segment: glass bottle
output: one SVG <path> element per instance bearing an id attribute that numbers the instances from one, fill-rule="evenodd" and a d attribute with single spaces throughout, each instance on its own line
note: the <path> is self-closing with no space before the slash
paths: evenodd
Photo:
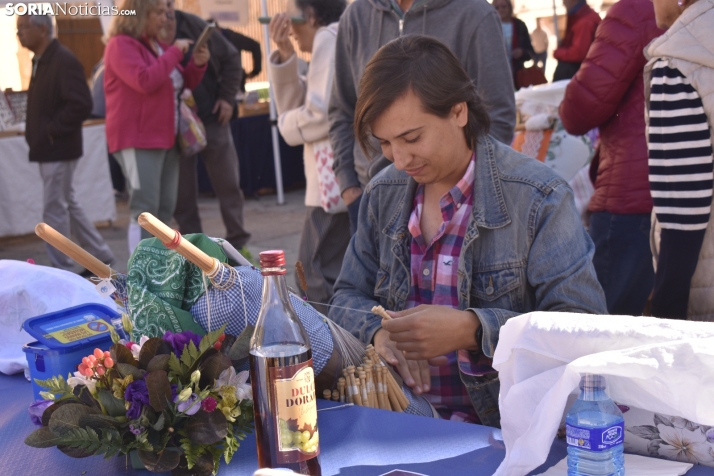
<path id="1" fill-rule="evenodd" d="M 263 277 L 262 301 L 261 308 L 250 344 L 250 372 L 254 402 L 255 428 L 259 464 L 259 468 L 285 468 L 304 475 L 321 476 L 319 458 L 319 435 L 317 425 L 317 412 L 312 354 L 309 338 L 291 304 L 285 277 L 285 258 L 282 250 L 260 252 L 260 264 Z"/>

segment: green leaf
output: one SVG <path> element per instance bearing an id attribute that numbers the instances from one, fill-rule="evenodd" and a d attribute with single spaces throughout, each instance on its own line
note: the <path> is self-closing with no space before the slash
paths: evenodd
<path id="1" fill-rule="evenodd" d="M 73 458 L 84 458 L 92 456 L 92 453 L 86 451 L 80 448 L 63 445 L 57 445 L 57 448 L 64 454 Z"/>
<path id="2" fill-rule="evenodd" d="M 170 359 L 170 354 L 161 354 L 155 356 L 148 364 L 146 368 L 146 372 L 151 372 L 155 370 L 161 370 L 168 371 L 169 367 L 168 363 Z"/>
<path id="3" fill-rule="evenodd" d="M 155 424 L 151 425 L 153 429 L 157 431 L 161 431 L 164 428 L 165 424 L 165 419 L 166 421 L 164 414 L 162 413 L 158 418 Z"/>
<path id="4" fill-rule="evenodd" d="M 203 410 L 199 410 L 198 412 L 189 418 L 185 426 L 188 437 L 193 444 L 213 445 L 227 436 L 228 430 L 227 420 L 223 414 L 219 411 L 207 412 Z"/>
<path id="5" fill-rule="evenodd" d="M 139 357 L 139 363 L 141 368 L 146 369 L 150 361 L 157 355 L 166 354 L 172 354 L 172 349 L 169 343 L 160 338 L 156 337 L 148 340 L 142 346 Z"/>
<path id="6" fill-rule="evenodd" d="M 48 427 L 43 427 L 36 430 L 26 437 L 25 441 L 24 441 L 26 445 L 36 448 L 47 448 L 52 447 L 57 445 L 58 436 L 53 433 Z"/>
<path id="7" fill-rule="evenodd" d="M 116 429 L 112 428 L 101 429 L 101 438 L 96 431 L 91 428 L 77 428 L 69 431 L 63 436 L 58 439 L 58 448 L 63 452 L 68 455 L 76 458 L 90 456 L 94 454 L 100 455 L 104 454 L 106 459 L 113 456 L 120 451 L 127 453 L 130 447 L 124 447 L 121 435 Z"/>
<path id="8" fill-rule="evenodd" d="M 229 356 L 232 361 L 240 361 L 249 357 L 250 343 L 251 338 L 254 332 L 254 326 L 248 325 L 235 341 L 231 347 L 227 355 Z"/>
<path id="9" fill-rule="evenodd" d="M 240 442 L 236 438 L 229 434 L 224 440 L 224 454 L 223 454 L 226 464 L 229 464 L 233 456 L 240 446 Z"/>
<path id="10" fill-rule="evenodd" d="M 193 445 L 189 438 L 182 438 L 180 441 L 182 450 L 187 461 L 187 468 L 192 469 L 195 463 L 199 456 L 205 452 L 205 447 L 198 445 Z"/>
<path id="11" fill-rule="evenodd" d="M 133 376 L 134 381 L 141 380 L 144 375 L 141 369 L 131 364 L 125 363 L 119 363 L 114 366 L 123 379 L 124 378 L 129 375 Z"/>
<path id="12" fill-rule="evenodd" d="M 172 377 L 176 377 L 179 381 L 187 379 L 187 372 L 189 367 L 185 366 L 176 356 L 176 355 L 172 353 L 169 358 L 169 367 L 170 371 L 169 375 Z"/>
<path id="13" fill-rule="evenodd" d="M 64 378 L 60 376 L 54 376 L 50 378 L 45 380 L 35 379 L 35 383 L 40 386 L 46 388 L 49 393 L 65 398 L 68 396 L 73 396 L 72 389 Z"/>
<path id="14" fill-rule="evenodd" d="M 139 362 L 135 359 L 132 353 L 125 345 L 116 343 L 110 348 L 110 354 L 112 358 L 116 364 L 128 364 L 135 367 L 139 367 Z"/>
<path id="15" fill-rule="evenodd" d="M 111 326 L 109 327 L 111 339 L 114 344 L 116 344 L 120 342 L 121 338 L 118 334 L 114 328 L 114 326 Z"/>
<path id="16" fill-rule="evenodd" d="M 103 429 L 119 429 L 122 424 L 112 417 L 101 414 L 93 415 L 95 414 L 80 416 L 79 422 L 79 426 L 86 429 L 90 428 L 96 431 L 99 431 Z"/>
<path id="17" fill-rule="evenodd" d="M 156 370 L 146 374 L 145 379 L 149 395 L 150 406 L 157 412 L 162 412 L 167 406 L 171 399 L 171 388 L 167 373 L 163 370 Z"/>
<path id="18" fill-rule="evenodd" d="M 219 337 L 225 332 L 226 324 L 220 327 L 220 328 L 206 334 L 201 340 L 199 344 L 199 350 L 201 354 L 210 348 L 217 342 Z"/>
<path id="19" fill-rule="evenodd" d="M 201 373 L 201 377 L 199 383 L 200 388 L 206 388 L 214 385 L 215 380 L 218 379 L 222 372 L 232 366 L 231 359 L 226 355 L 221 353 L 217 353 L 212 355 L 203 361 L 199 366 Z"/>
<path id="20" fill-rule="evenodd" d="M 118 399 L 109 391 L 105 389 L 99 389 L 97 392 L 97 398 L 102 405 L 107 414 L 112 417 L 118 417 L 126 415 L 126 410 L 125 405 L 123 400 Z"/>
<path id="21" fill-rule="evenodd" d="M 81 404 L 68 404 L 60 407 L 55 411 L 52 414 L 49 421 L 49 428 L 56 436 L 63 436 L 72 430 L 81 428 L 79 424 L 79 421 L 82 416 L 100 413 L 96 410 L 88 406 Z"/>
<path id="22" fill-rule="evenodd" d="M 62 400 L 64 401 L 59 401 L 46 408 L 42 416 L 42 426 L 48 426 L 49 424 L 50 418 L 52 414 L 56 410 L 63 405 L 71 403 L 77 403 L 70 400 Z"/>
<path id="23" fill-rule="evenodd" d="M 180 459 L 180 452 L 173 450 L 167 448 L 158 453 L 140 450 L 138 452 L 139 457 L 146 468 L 148 470 L 152 472 L 164 472 L 171 471 L 179 465 Z"/>

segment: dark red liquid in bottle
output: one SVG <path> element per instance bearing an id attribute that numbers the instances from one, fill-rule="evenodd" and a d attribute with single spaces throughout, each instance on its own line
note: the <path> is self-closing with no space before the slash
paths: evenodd
<path id="1" fill-rule="evenodd" d="M 287 443 L 292 446 L 309 444 L 309 439 L 300 428 L 278 428 L 281 424 L 278 415 L 274 412 L 276 397 L 271 376 L 271 369 L 298 366 L 311 360 L 311 350 L 301 345 L 281 346 L 263 349 L 262 355 L 256 355 L 252 350 L 250 356 L 250 371 L 254 400 L 254 407 L 255 429 L 259 464 L 259 468 L 287 468 L 299 474 L 321 476 L 321 470 L 318 455 L 304 461 L 282 462 L 278 453 L 279 439 L 288 439 L 291 435 L 294 441 Z M 290 459 L 299 459 L 297 451 L 293 450 L 295 458 Z M 279 352 L 283 356 L 275 356 Z"/>

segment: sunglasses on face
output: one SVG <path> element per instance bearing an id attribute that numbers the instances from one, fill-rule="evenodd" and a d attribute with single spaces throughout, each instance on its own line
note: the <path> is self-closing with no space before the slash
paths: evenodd
<path id="1" fill-rule="evenodd" d="M 300 17 L 291 17 L 290 19 L 292 24 L 303 24 L 307 21 L 304 18 Z M 268 16 L 262 16 L 258 18 L 258 20 L 261 24 L 269 24 L 272 19 L 272 17 Z"/>

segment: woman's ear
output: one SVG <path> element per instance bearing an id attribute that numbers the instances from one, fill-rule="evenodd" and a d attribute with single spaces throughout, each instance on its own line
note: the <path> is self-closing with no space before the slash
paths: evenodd
<path id="1" fill-rule="evenodd" d="M 465 127 L 468 122 L 468 106 L 466 102 L 462 102 L 457 104 L 452 107 L 452 116 L 456 123 L 460 127 Z"/>

